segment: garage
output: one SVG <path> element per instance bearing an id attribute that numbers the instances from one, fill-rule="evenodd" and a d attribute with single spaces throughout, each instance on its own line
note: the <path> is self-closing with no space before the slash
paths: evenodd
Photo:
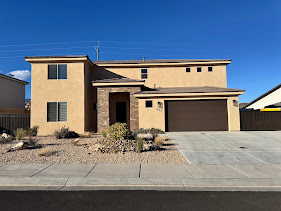
<path id="1" fill-rule="evenodd" d="M 166 131 L 172 132 L 175 131 L 228 131 L 228 123 L 227 100 L 177 100 L 175 101 L 165 101 L 165 123 Z"/>

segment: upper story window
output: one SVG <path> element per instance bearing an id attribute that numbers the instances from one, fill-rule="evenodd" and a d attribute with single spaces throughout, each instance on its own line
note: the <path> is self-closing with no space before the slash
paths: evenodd
<path id="1" fill-rule="evenodd" d="M 141 69 L 141 79 L 147 79 L 148 77 L 148 70 L 146 69 Z"/>
<path id="2" fill-rule="evenodd" d="M 191 68 L 189 67 L 187 67 L 186 70 L 186 72 L 191 72 Z"/>
<path id="3" fill-rule="evenodd" d="M 208 72 L 213 72 L 213 67 L 208 67 Z"/>
<path id="4" fill-rule="evenodd" d="M 197 67 L 197 72 L 202 72 L 202 68 L 201 67 Z"/>
<path id="5" fill-rule="evenodd" d="M 48 79 L 67 79 L 67 64 L 49 64 L 48 67 Z"/>

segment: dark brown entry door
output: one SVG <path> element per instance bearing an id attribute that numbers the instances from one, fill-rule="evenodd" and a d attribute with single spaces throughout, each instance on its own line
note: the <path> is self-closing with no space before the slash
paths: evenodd
<path id="1" fill-rule="evenodd" d="M 125 102 L 116 102 L 116 122 L 125 123 L 127 123 L 127 103 Z"/>
<path id="2" fill-rule="evenodd" d="M 182 101 L 167 101 L 165 104 L 165 113 L 166 131 L 228 131 L 228 125 L 227 100 L 192 100 Z"/>

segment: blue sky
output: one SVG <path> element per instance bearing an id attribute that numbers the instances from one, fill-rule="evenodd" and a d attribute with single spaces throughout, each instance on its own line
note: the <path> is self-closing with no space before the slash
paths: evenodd
<path id="1" fill-rule="evenodd" d="M 108 1 L 82 0 L 78 1 L 66 0 L 54 1 L 50 0 L 46 1 L 1 1 L 0 14 L 0 73 L 6 73 L 13 72 L 16 76 L 30 80 L 29 75 L 30 65 L 24 61 L 23 56 L 46 55 L 87 54 L 94 59 L 95 40 L 100 40 L 101 52 L 101 59 L 139 59 L 143 57 L 148 59 L 185 58 L 191 59 L 206 58 L 219 58 L 232 59 L 233 63 L 228 66 L 228 87 L 245 89 L 247 92 L 240 98 L 242 102 L 248 102 L 280 83 L 281 73 L 281 65 L 279 61 L 281 57 L 281 0 L 262 1 L 258 0 L 176 0 L 170 1 L 146 0 L 138 1 L 130 0 Z M 30 87 L 27 87 L 27 97 L 30 98 Z"/>

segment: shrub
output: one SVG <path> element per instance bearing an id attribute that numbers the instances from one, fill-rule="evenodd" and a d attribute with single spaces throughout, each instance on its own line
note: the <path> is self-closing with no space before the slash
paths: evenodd
<path id="1" fill-rule="evenodd" d="M 107 128 L 107 129 L 102 132 L 102 134 L 105 138 L 109 138 L 115 140 L 120 140 L 126 138 L 128 136 L 129 132 L 128 128 L 126 123 L 115 123 Z"/>
<path id="2" fill-rule="evenodd" d="M 32 137 L 37 136 L 38 131 L 39 127 L 38 126 L 34 126 L 31 128 L 27 129 L 27 135 L 30 136 L 34 136 Z"/>
<path id="3" fill-rule="evenodd" d="M 79 137 L 79 133 L 78 135 L 75 131 L 70 131 L 69 128 L 64 127 L 60 128 L 61 129 L 55 131 L 54 134 L 57 139 L 61 139 L 68 138 L 66 139 L 73 138 L 77 138 Z"/>
<path id="4" fill-rule="evenodd" d="M 136 143 L 136 152 L 141 153 L 143 151 L 144 141 L 143 139 L 139 138 L 137 138 Z"/>
<path id="5" fill-rule="evenodd" d="M 16 128 L 15 134 L 16 140 L 20 140 L 24 138 L 26 135 L 26 131 L 22 128 L 18 128 L 17 130 Z"/>

